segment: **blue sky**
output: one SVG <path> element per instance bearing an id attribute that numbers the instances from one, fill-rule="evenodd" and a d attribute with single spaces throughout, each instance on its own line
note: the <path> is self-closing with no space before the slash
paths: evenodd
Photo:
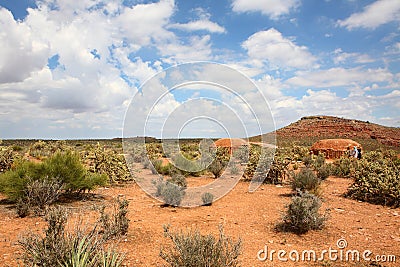
<path id="1" fill-rule="evenodd" d="M 27 0 L 15 1 L 0 0 L 0 138 L 108 138 L 121 136 L 126 112 L 132 97 L 139 91 L 142 84 L 159 72 L 174 65 L 196 61 L 208 61 L 223 64 L 239 71 L 251 78 L 265 97 L 277 127 L 282 127 L 306 115 L 330 115 L 373 122 L 394 127 L 400 127 L 400 1 L 396 0 L 281 0 L 208 0 L 204 1 L 184 0 L 141 1 L 137 0 L 113 1 L 89 0 Z M 168 118 L 170 107 L 177 107 L 196 97 L 225 99 L 223 95 L 208 88 L 193 89 L 171 93 L 165 101 L 165 110 L 159 109 L 163 117 Z M 202 123 L 198 123 L 193 131 L 185 130 L 187 136 L 197 136 Z M 201 135 L 207 135 L 209 122 L 204 124 Z M 243 96 L 252 99 L 251 92 L 242 91 Z M 253 97 L 250 104 L 256 106 L 258 99 Z M 215 131 L 210 130 L 210 136 L 216 136 Z"/>

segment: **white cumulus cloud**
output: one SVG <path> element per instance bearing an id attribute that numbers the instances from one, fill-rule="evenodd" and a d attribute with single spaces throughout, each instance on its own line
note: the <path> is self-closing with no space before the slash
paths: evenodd
<path id="1" fill-rule="evenodd" d="M 332 69 L 313 71 L 298 71 L 295 76 L 287 80 L 287 83 L 293 85 L 306 87 L 310 87 L 323 88 L 341 86 L 347 86 L 357 84 L 363 84 L 373 82 L 382 82 L 386 83 L 391 81 L 393 78 L 393 74 L 388 71 L 388 70 L 380 68 L 376 69 L 369 69 L 365 70 L 360 68 L 330 68 Z"/>
<path id="2" fill-rule="evenodd" d="M 15 21 L 11 13 L 7 10 L 0 7 L 0 27 L 1 31 L 0 38 L 0 83 L 11 82 L 18 82 L 30 76 L 31 72 L 42 68 L 47 62 L 49 51 L 49 47 L 46 41 L 35 37 L 28 25 L 21 22 Z"/>
<path id="3" fill-rule="evenodd" d="M 384 24 L 394 21 L 400 21 L 400 1 L 396 0 L 379 0 L 367 6 L 366 6 L 362 12 L 352 14 L 352 15 L 344 20 L 339 20 L 338 23 L 339 26 L 347 28 L 348 30 L 352 30 L 356 28 L 361 28 L 374 29 Z"/>
<path id="4" fill-rule="evenodd" d="M 272 28 L 265 31 L 260 31 L 250 36 L 246 41 L 242 43 L 242 47 L 247 50 L 249 57 L 257 61 L 266 61 L 273 67 L 306 68 L 316 67 L 317 58 L 310 53 L 307 47 L 297 45 L 291 40 L 283 36 L 278 30 Z"/>
<path id="5" fill-rule="evenodd" d="M 296 8 L 300 5 L 300 0 L 282 0 L 278 1 L 272 0 L 234 0 L 232 3 L 232 7 L 233 11 L 240 13 L 245 12 L 260 12 L 265 15 L 269 16 L 270 18 L 275 20 L 282 16 L 290 13 L 290 11 Z"/>
<path id="6" fill-rule="evenodd" d="M 181 30 L 188 31 L 207 31 L 211 33 L 223 33 L 226 31 L 225 28 L 216 23 L 209 20 L 201 19 L 203 20 L 197 20 L 182 24 L 183 23 L 177 23 L 169 25 L 168 28 Z"/>

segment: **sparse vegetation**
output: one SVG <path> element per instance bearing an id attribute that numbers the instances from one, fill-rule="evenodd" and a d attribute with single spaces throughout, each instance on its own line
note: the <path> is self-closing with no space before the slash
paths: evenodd
<path id="1" fill-rule="evenodd" d="M 183 188 L 185 188 L 187 187 L 187 183 L 186 178 L 184 175 L 180 174 L 173 174 L 171 178 L 167 180 L 167 181 Z"/>
<path id="2" fill-rule="evenodd" d="M 65 230 L 68 215 L 64 208 L 58 207 L 50 209 L 45 218 L 48 224 L 43 237 L 41 234 L 30 233 L 20 238 L 18 242 L 22 249 L 22 260 L 25 266 L 38 266 L 83 267 L 98 267 L 103 266 L 116 267 L 121 266 L 124 256 L 111 248 L 105 249 L 105 239 L 100 237 L 95 227 L 87 232 L 79 226 L 71 233 L 67 233 Z"/>
<path id="3" fill-rule="evenodd" d="M 12 166 L 16 159 L 16 156 L 13 149 L 9 147 L 3 148 L 0 147 L 0 173 L 4 172 L 10 169 L 11 169 Z"/>
<path id="4" fill-rule="evenodd" d="M 287 208 L 284 214 L 283 213 L 282 221 L 277 224 L 277 230 L 284 231 L 288 231 L 293 232 L 299 234 L 303 234 L 311 230 L 318 230 L 322 229 L 327 219 L 327 212 L 322 215 L 318 212 L 321 206 L 321 200 L 316 196 L 312 194 L 306 192 L 301 194 L 298 196 L 294 196 L 290 204 L 285 208 Z"/>
<path id="5" fill-rule="evenodd" d="M 20 199 L 19 203 L 23 202 L 28 208 L 33 209 L 35 215 L 42 215 L 46 211 L 47 207 L 56 202 L 59 198 L 62 192 L 63 184 L 57 179 L 46 177 L 42 180 L 32 180 L 28 182 L 25 189 L 24 196 Z M 17 211 L 18 215 L 21 211 Z"/>
<path id="6" fill-rule="evenodd" d="M 99 224 L 102 229 L 103 237 L 104 239 L 108 239 L 112 237 L 118 237 L 127 234 L 130 220 L 127 217 L 128 209 L 129 202 L 124 198 L 118 197 L 116 201 L 113 206 L 113 209 L 111 215 L 105 212 L 105 206 L 100 207 L 100 213 Z"/>
<path id="7" fill-rule="evenodd" d="M 295 173 L 293 174 L 290 182 L 291 186 L 294 191 L 307 192 L 318 194 L 319 188 L 321 182 L 313 171 L 309 168 L 305 168 L 300 171 L 301 172 Z"/>
<path id="8" fill-rule="evenodd" d="M 134 179 L 129 171 L 125 161 L 125 158 L 113 149 L 107 149 L 97 144 L 97 145 L 81 153 L 81 157 L 83 162 L 87 165 L 90 172 L 100 174 L 106 175 L 109 179 L 109 183 L 115 183 L 123 181 L 131 181 Z M 142 158 L 139 159 L 142 160 Z"/>
<path id="9" fill-rule="evenodd" d="M 214 195 L 212 193 L 206 192 L 204 193 L 203 193 L 201 197 L 203 205 L 205 206 L 209 206 L 212 205 L 213 199 L 214 199 Z"/>
<path id="10" fill-rule="evenodd" d="M 240 238 L 236 241 L 233 240 L 225 235 L 221 225 L 219 229 L 219 238 L 216 238 L 212 235 L 203 235 L 197 230 L 186 233 L 182 232 L 171 232 L 168 226 L 164 226 L 164 235 L 172 241 L 172 247 L 160 249 L 160 256 L 167 264 L 167 266 L 176 267 L 201 266 L 226 267 L 232 267 L 241 266 L 238 258 L 241 253 L 242 243 Z"/>
<path id="11" fill-rule="evenodd" d="M 358 162 L 358 167 L 354 174 L 354 182 L 347 191 L 347 196 L 358 200 L 365 201 L 376 204 L 379 204 L 396 207 L 400 207 L 400 161 L 394 152 L 388 152 L 384 153 L 377 151 L 364 154 L 363 159 Z"/>
<path id="12" fill-rule="evenodd" d="M 316 168 L 317 176 L 317 178 L 321 180 L 321 181 L 325 180 L 330 176 L 331 172 L 331 165 L 325 164 L 321 165 L 321 166 Z"/>
<path id="13" fill-rule="evenodd" d="M 172 206 L 176 207 L 180 205 L 183 198 L 185 194 L 185 191 L 186 187 L 183 187 L 176 184 L 170 181 L 165 181 L 161 176 L 158 180 L 154 180 L 153 183 L 154 184 L 156 188 L 156 192 L 155 196 L 157 197 L 161 197 L 165 204 L 166 205 Z"/>
<path id="14" fill-rule="evenodd" d="M 349 158 L 348 156 L 343 156 L 339 159 L 334 161 L 333 165 L 332 174 L 337 176 L 340 177 L 349 177 L 353 175 L 357 167 L 358 162 L 353 158 Z"/>
<path id="15" fill-rule="evenodd" d="M 216 158 L 208 167 L 208 171 L 209 171 L 213 174 L 215 178 L 219 178 L 223 173 L 227 164 L 227 162 L 222 161 Z"/>
<path id="16" fill-rule="evenodd" d="M 75 153 L 69 152 L 58 152 L 41 163 L 36 163 L 24 161 L 20 161 L 16 163 L 14 168 L 4 173 L 0 174 L 0 192 L 4 193 L 11 201 L 16 201 L 20 199 L 28 204 L 41 209 L 57 201 L 61 190 L 65 194 L 71 195 L 74 193 L 81 193 L 92 190 L 97 186 L 106 185 L 107 179 L 104 175 L 89 173 L 80 162 L 78 157 Z M 21 210 L 26 209 L 20 206 Z"/>

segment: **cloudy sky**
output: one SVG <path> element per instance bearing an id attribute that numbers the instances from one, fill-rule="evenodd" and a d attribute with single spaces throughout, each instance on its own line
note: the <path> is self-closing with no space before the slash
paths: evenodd
<path id="1" fill-rule="evenodd" d="M 108 138 L 121 136 L 126 111 L 137 92 L 145 94 L 142 85 L 157 73 L 177 64 L 198 61 L 207 61 L 224 64 L 251 78 L 265 97 L 278 129 L 306 115 L 329 115 L 365 120 L 389 126 L 400 127 L 400 1 L 396 0 L 217 0 L 162 0 L 150 1 L 138 0 L 112 1 L 90 0 L 0 0 L 0 138 Z M 208 96 L 223 102 L 224 96 L 208 88 L 191 89 L 167 95 L 166 106 L 184 109 L 188 102 L 201 95 L 202 104 L 196 103 L 196 116 L 201 114 L 201 107 L 208 111 L 218 106 L 205 100 Z M 252 100 L 249 105 L 259 104 L 253 92 L 242 90 L 242 94 Z M 199 123 L 192 128 L 204 132 L 214 126 Z M 169 109 L 160 110 L 167 117 Z M 188 136 L 197 134 L 186 130 Z M 194 110 L 190 107 L 186 113 Z"/>

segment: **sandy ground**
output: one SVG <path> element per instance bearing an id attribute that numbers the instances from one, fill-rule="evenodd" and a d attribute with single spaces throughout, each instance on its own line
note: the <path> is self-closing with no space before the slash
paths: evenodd
<path id="1" fill-rule="evenodd" d="M 169 224 L 173 230 L 199 229 L 203 234 L 212 233 L 216 235 L 218 231 L 218 225 L 222 224 L 227 235 L 236 239 L 240 237 L 243 242 L 243 250 L 240 259 L 243 266 L 400 266 L 400 210 L 346 199 L 342 195 L 351 183 L 348 179 L 331 177 L 323 182 L 323 209 L 330 209 L 330 217 L 325 228 L 319 231 L 312 231 L 300 236 L 295 234 L 276 232 L 274 227 L 290 198 L 291 189 L 287 186 L 263 185 L 253 193 L 248 192 L 249 183 L 239 182 L 231 192 L 209 206 L 203 206 L 195 208 L 182 208 L 162 207 L 160 202 L 148 196 L 135 183 L 109 188 L 101 188 L 96 191 L 97 198 L 87 201 L 82 201 L 64 204 L 70 211 L 70 225 L 79 218 L 89 225 L 94 222 L 99 215 L 93 208 L 103 205 L 109 205 L 119 195 L 124 195 L 130 202 L 128 215 L 130 220 L 129 234 L 118 241 L 118 248 L 126 253 L 125 266 L 163 266 L 164 262 L 159 256 L 160 248 L 170 244 L 163 234 L 163 225 Z M 2 203 L 0 209 L 0 266 L 18 266 L 17 259 L 20 254 L 20 248 L 17 243 L 18 238 L 29 231 L 42 231 L 46 225 L 42 217 L 17 218 L 10 204 Z M 376 256 L 395 255 L 396 263 L 382 263 L 363 261 L 346 261 L 346 252 L 350 250 L 358 250 L 361 254 L 366 250 L 372 251 L 370 258 L 374 259 Z M 296 250 L 301 255 L 304 250 L 315 250 L 319 259 L 323 250 L 338 250 L 330 256 L 340 258 L 334 261 L 330 260 L 328 254 L 324 254 L 324 260 L 313 262 L 300 260 L 296 262 L 290 260 L 288 255 L 291 251 L 294 258 Z M 212 177 L 188 178 L 189 186 L 195 186 L 213 181 Z M 288 261 L 280 261 L 276 253 L 272 254 L 272 261 L 270 258 L 272 250 L 284 250 L 287 254 L 283 256 Z M 269 257 L 264 261 L 259 260 L 257 256 L 264 257 L 265 253 L 258 253 L 267 247 Z M 346 247 L 339 249 L 337 242 L 343 238 L 347 243 Z M 142 170 L 137 176 L 148 175 L 146 170 Z"/>

